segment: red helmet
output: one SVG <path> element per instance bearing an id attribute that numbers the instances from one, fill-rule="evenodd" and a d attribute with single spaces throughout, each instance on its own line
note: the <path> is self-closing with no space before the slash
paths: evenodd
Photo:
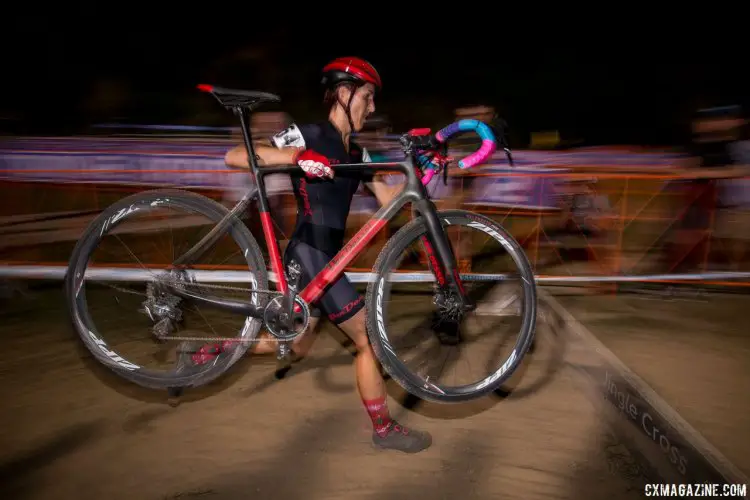
<path id="1" fill-rule="evenodd" d="M 327 64 L 323 69 L 323 76 L 322 83 L 327 88 L 332 88 L 340 83 L 347 82 L 351 82 L 360 85 L 368 83 L 373 84 L 379 91 L 382 87 L 382 82 L 380 76 L 374 67 L 369 63 L 362 59 L 354 57 L 340 57 Z"/>

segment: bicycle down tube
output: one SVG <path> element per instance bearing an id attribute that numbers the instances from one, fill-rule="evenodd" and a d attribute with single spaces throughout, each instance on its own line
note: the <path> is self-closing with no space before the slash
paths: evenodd
<path id="1" fill-rule="evenodd" d="M 446 234 L 441 225 L 435 205 L 429 198 L 411 158 L 408 154 L 403 162 L 396 163 L 374 162 L 337 165 L 335 170 L 340 172 L 369 170 L 373 171 L 401 171 L 406 177 L 404 188 L 395 198 L 376 212 L 298 295 L 308 304 L 315 303 L 323 294 L 326 288 L 338 278 L 361 251 L 407 203 L 412 203 L 417 213 L 424 218 L 428 234 L 423 238 L 430 268 L 441 286 L 446 285 L 446 278 L 457 287 L 462 301 L 466 298 L 455 264 L 455 258 Z M 257 196 L 261 223 L 268 251 L 271 270 L 277 278 L 276 289 L 284 295 L 288 295 L 288 286 L 278 243 L 269 210 L 264 179 L 266 175 L 299 173 L 299 168 L 293 165 L 266 167 L 259 167 L 252 142 L 247 110 L 240 108 L 239 113 L 250 168 L 250 172 L 256 183 L 224 219 L 197 244 L 175 261 L 184 264 L 199 256 L 211 246 L 230 226 L 229 219 L 236 217 Z M 207 297 L 183 290 L 174 290 L 177 295 L 234 313 L 261 318 L 264 312 L 248 302 L 213 297 Z"/>
<path id="2" fill-rule="evenodd" d="M 413 203 L 417 213 L 423 217 L 427 226 L 430 254 L 431 268 L 439 283 L 445 283 L 443 270 L 455 270 L 453 253 L 444 231 L 440 223 L 434 204 L 425 196 L 424 187 L 407 159 L 405 163 L 379 163 L 341 164 L 336 167 L 336 171 L 386 170 L 403 172 L 407 180 L 402 191 L 392 200 L 376 212 L 298 295 L 307 303 L 312 304 L 321 297 L 328 285 L 334 282 L 361 251 L 407 203 Z M 263 180 L 263 176 L 282 173 L 295 173 L 299 170 L 297 166 L 262 167 L 257 171 L 258 188 L 253 195 L 258 197 L 264 236 L 269 254 L 271 270 L 277 275 L 277 291 L 286 294 L 288 290 L 278 244 L 267 207 L 266 195 Z M 184 298 L 204 303 L 206 306 L 219 308 L 234 313 L 261 318 L 263 311 L 248 302 L 201 295 L 185 290 L 175 289 L 173 293 Z M 449 276 L 454 283 L 458 277 L 456 272 Z M 455 284 L 462 290 L 460 282 Z M 188 252 L 194 252 L 195 247 Z"/>
<path id="3" fill-rule="evenodd" d="M 408 161 L 403 163 L 377 163 L 343 164 L 337 165 L 335 171 L 340 172 L 369 170 L 376 171 L 399 171 L 405 174 L 407 180 L 402 191 L 386 205 L 382 207 L 371 217 L 307 286 L 298 295 L 310 304 L 318 300 L 327 286 L 336 280 L 357 255 L 388 222 L 408 203 L 413 203 L 418 212 L 427 219 L 432 215 L 435 223 L 439 224 L 434 205 L 427 199 L 422 184 Z M 264 167 L 260 169 L 260 176 L 296 171 L 297 167 Z M 271 235 L 266 237 L 269 247 L 278 247 L 269 217 L 268 222 L 261 222 L 268 225 L 264 232 Z M 438 245 L 438 256 L 444 264 L 450 265 L 450 254 L 446 260 L 445 248 Z M 441 240 L 442 229 L 439 225 L 438 233 L 432 236 L 437 241 Z M 448 245 L 446 240 L 443 244 Z"/>

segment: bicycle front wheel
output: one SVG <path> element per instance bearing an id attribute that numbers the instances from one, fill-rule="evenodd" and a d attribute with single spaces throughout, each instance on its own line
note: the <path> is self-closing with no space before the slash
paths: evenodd
<path id="1" fill-rule="evenodd" d="M 195 244 L 229 213 L 228 209 L 211 199 L 195 193 L 177 190 L 157 190 L 138 193 L 123 199 L 106 208 L 89 226 L 72 252 L 65 280 L 65 291 L 72 323 L 86 347 L 98 361 L 124 378 L 146 388 L 197 387 L 216 379 L 238 361 L 256 339 L 262 320 L 212 308 L 201 303 L 176 296 L 173 291 L 175 286 L 199 296 L 219 297 L 234 294 L 230 299 L 249 301 L 260 308 L 267 300 L 268 279 L 264 259 L 256 240 L 240 219 L 231 221 L 224 235 L 217 238 L 205 255 L 188 266 L 173 266 L 175 260 Z M 209 361 L 183 369 L 188 349 L 203 345 L 227 346 Z M 227 279 L 242 286 L 227 284 Z"/>
<path id="2" fill-rule="evenodd" d="M 368 285 L 367 296 L 368 334 L 375 354 L 390 376 L 408 392 L 425 400 L 444 403 L 455 403 L 476 399 L 498 389 L 510 378 L 521 363 L 533 340 L 536 320 L 537 298 L 533 271 L 524 251 L 511 235 L 491 219 L 468 211 L 452 210 L 437 213 L 460 265 L 460 275 L 467 294 L 476 305 L 476 309 L 457 315 L 444 305 L 450 304 L 449 292 L 439 287 L 424 255 L 427 226 L 422 218 L 416 218 L 398 231 L 384 247 L 373 268 L 375 279 Z M 467 380 L 458 380 L 471 365 L 480 365 L 486 371 L 478 377 L 473 375 Z M 418 344 L 415 354 L 402 356 L 400 350 L 404 347 L 414 348 Z M 499 342 L 500 346 L 488 346 L 486 342 Z M 465 358 L 459 362 L 453 350 Z M 483 326 L 476 326 L 479 321 L 488 322 Z"/>

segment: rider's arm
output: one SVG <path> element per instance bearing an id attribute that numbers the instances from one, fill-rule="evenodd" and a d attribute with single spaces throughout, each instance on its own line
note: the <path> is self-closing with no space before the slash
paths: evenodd
<path id="1" fill-rule="evenodd" d="M 305 143 L 303 135 L 299 128 L 293 124 L 269 139 L 254 142 L 253 146 L 259 166 L 286 165 L 294 164 L 299 153 L 305 149 Z M 249 168 L 248 152 L 243 143 L 226 152 L 225 161 L 228 166 L 238 168 Z"/>
<path id="2" fill-rule="evenodd" d="M 268 143 L 259 142 L 253 144 L 255 150 L 257 162 L 259 166 L 283 165 L 289 165 L 294 163 L 295 159 L 299 152 L 305 148 L 293 147 L 276 148 Z M 236 146 L 227 152 L 225 156 L 225 162 L 228 166 L 236 168 L 249 168 L 249 161 L 247 149 L 242 144 Z"/>

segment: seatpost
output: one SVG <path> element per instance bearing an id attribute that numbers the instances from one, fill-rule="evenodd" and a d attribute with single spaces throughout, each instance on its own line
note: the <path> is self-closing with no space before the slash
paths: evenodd
<path id="1" fill-rule="evenodd" d="M 252 141 L 252 135 L 249 118 L 250 111 L 248 107 L 239 106 L 234 109 L 240 119 L 243 138 L 248 155 L 248 160 L 250 167 L 250 171 L 258 188 L 258 200 L 260 211 L 265 212 L 269 211 L 264 183 L 262 176 L 258 175 L 258 171 L 259 167 L 257 162 L 257 158 Z"/>
<path id="2" fill-rule="evenodd" d="M 257 176 L 257 169 L 258 167 L 254 147 L 252 141 L 252 133 L 250 128 L 249 113 L 249 109 L 245 107 L 237 107 L 235 112 L 239 115 L 244 142 L 248 153 L 248 161 L 253 175 Z"/>

